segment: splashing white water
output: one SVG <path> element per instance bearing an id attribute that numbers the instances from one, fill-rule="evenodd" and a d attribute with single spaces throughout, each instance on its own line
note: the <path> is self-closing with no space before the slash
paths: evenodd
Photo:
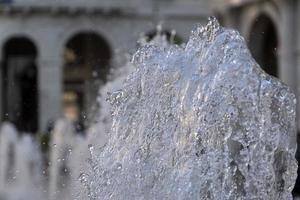
<path id="1" fill-rule="evenodd" d="M 294 157 L 296 146 L 295 107 L 295 97 L 284 83 L 264 73 L 251 56 L 242 37 L 235 31 L 220 27 L 217 21 L 212 17 L 206 27 L 198 27 L 192 31 L 189 41 L 185 47 L 152 44 L 144 46 L 138 50 L 133 59 L 136 70 L 129 76 L 121 89 L 112 93 L 109 100 L 112 105 L 113 122 L 109 142 L 99 153 L 92 150 L 90 161 L 90 170 L 80 177 L 86 188 L 89 199 L 231 199 L 292 199 L 291 192 L 295 181 L 297 165 Z"/>
<path id="2" fill-rule="evenodd" d="M 38 200 L 45 199 L 41 196 L 43 196 L 44 185 L 42 184 L 43 178 L 41 175 L 42 168 L 41 155 L 38 151 L 37 144 L 30 135 L 24 134 L 18 137 L 18 133 L 16 129 L 11 123 L 6 122 L 1 125 L 0 134 L 0 199 L 7 200 L 21 200 L 25 199 Z"/>

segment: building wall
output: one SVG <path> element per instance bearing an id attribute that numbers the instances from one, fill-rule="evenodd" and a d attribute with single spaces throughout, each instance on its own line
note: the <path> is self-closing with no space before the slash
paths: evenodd
<path id="1" fill-rule="evenodd" d="M 204 22 L 208 16 L 209 10 L 205 1 L 196 1 L 192 0 L 186 1 L 170 1 L 156 2 L 159 7 L 158 11 L 152 7 L 145 6 L 156 1 L 145 1 L 144 4 L 134 4 L 134 0 L 129 0 L 128 3 L 123 3 L 119 4 L 128 8 L 118 7 L 121 12 L 116 13 L 112 12 L 99 12 L 108 8 L 106 3 L 110 2 L 111 7 L 118 5 L 117 1 L 81 1 L 77 0 L 71 3 L 66 3 L 67 1 L 57 1 L 15 0 L 13 4 L 0 7 L 0 60 L 3 60 L 2 55 L 3 46 L 8 39 L 19 36 L 24 36 L 30 39 L 36 46 L 38 50 L 37 64 L 38 68 L 39 110 L 39 130 L 44 131 L 49 120 L 54 120 L 62 116 L 63 66 L 63 57 L 65 46 L 68 40 L 77 33 L 85 31 L 91 31 L 96 33 L 107 41 L 111 48 L 112 52 L 132 52 L 137 46 L 137 41 L 143 31 L 145 33 L 155 30 L 156 24 L 162 22 L 165 29 L 170 30 L 175 29 L 180 37 L 184 40 L 187 40 L 190 31 L 197 22 Z M 71 8 L 74 6 L 81 10 L 75 10 Z M 90 6 L 93 11 L 86 8 L 86 6 Z M 112 54 L 114 59 L 117 54 Z M 197 6 L 201 8 L 197 10 Z M 203 6 L 207 6 L 205 10 Z"/>
<path id="2" fill-rule="evenodd" d="M 298 96 L 300 95 L 298 78 L 300 63 L 300 20 L 295 20 L 300 18 L 300 4 L 298 0 L 270 0 L 266 1 L 256 0 L 223 1 L 219 0 L 210 1 L 190 0 L 166 0 L 162 1 L 154 0 L 127 0 L 125 4 L 123 0 L 106 1 L 88 0 L 61 1 L 15 0 L 11 3 L 0 5 L 0 48 L 8 39 L 17 36 L 25 36 L 31 39 L 38 49 L 38 70 L 39 74 L 40 130 L 44 130 L 48 120 L 61 117 L 62 79 L 63 55 L 66 42 L 77 33 L 84 31 L 92 31 L 97 33 L 107 41 L 113 52 L 133 52 L 137 45 L 136 41 L 142 32 L 146 33 L 155 30 L 156 24 L 162 23 L 165 30 L 176 30 L 177 34 L 185 41 L 188 39 L 189 33 L 196 23 L 204 23 L 209 15 L 215 14 L 220 17 L 223 25 L 238 29 L 245 38 L 249 41 L 252 25 L 260 14 L 265 14 L 271 19 L 277 29 L 279 45 L 278 49 L 279 69 L 279 78 L 291 87 Z M 2 47 L 0 49 L 0 60 L 2 55 Z M 300 119 L 298 119 L 299 128 L 300 130 Z M 300 113 L 300 105 L 297 112 Z"/>

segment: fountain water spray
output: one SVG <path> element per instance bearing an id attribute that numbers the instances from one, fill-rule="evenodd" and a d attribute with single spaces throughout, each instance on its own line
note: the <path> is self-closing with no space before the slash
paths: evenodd
<path id="1" fill-rule="evenodd" d="M 45 188 L 43 184 L 42 170 L 42 165 L 40 152 L 38 150 L 38 146 L 30 135 L 23 134 L 22 136 L 18 136 L 18 133 L 16 129 L 12 124 L 6 122 L 2 124 L 0 132 L 0 199 L 11 200 L 21 200 L 25 199 L 38 200 L 45 199 L 41 196 L 43 196 L 43 192 Z"/>
<path id="2" fill-rule="evenodd" d="M 277 79 L 266 74 L 252 58 L 243 38 L 236 31 L 220 27 L 215 18 L 211 18 L 206 27 L 198 27 L 192 31 L 190 38 L 185 47 L 169 45 L 148 44 L 139 49 L 133 57 L 132 63 L 137 68 L 127 78 L 122 88 L 111 94 L 109 100 L 112 106 L 113 121 L 109 141 L 98 153 L 91 145 L 90 170 L 80 176 L 90 199 L 214 199 L 292 199 L 291 192 L 295 182 L 297 165 L 294 156 L 296 149 L 295 97 L 288 87 Z"/>

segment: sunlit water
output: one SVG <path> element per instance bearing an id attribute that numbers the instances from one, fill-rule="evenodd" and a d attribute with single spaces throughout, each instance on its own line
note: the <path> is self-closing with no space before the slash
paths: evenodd
<path id="1" fill-rule="evenodd" d="M 220 27 L 215 19 L 211 17 L 207 26 L 194 29 L 187 44 L 183 47 L 172 45 L 146 44 L 135 53 L 132 62 L 136 70 L 128 76 L 122 88 L 112 93 L 108 99 L 112 106 L 113 121 L 108 143 L 100 150 L 95 146 L 90 146 L 89 168 L 79 176 L 89 199 L 140 199 L 265 199 L 292 199 L 291 192 L 295 182 L 297 166 L 294 156 L 296 148 L 295 96 L 285 84 L 263 72 L 251 56 L 243 38 L 236 31 Z"/>
<path id="2" fill-rule="evenodd" d="M 292 199 L 291 192 L 295 183 L 297 166 L 294 156 L 296 148 L 295 97 L 286 85 L 264 73 L 251 56 L 243 38 L 236 31 L 220 27 L 216 19 L 211 18 L 205 27 L 198 26 L 192 31 L 188 44 L 181 46 L 171 45 L 164 36 L 158 36 L 149 42 L 142 42 L 142 46 L 134 55 L 131 62 L 113 72 L 112 79 L 100 89 L 98 98 L 99 110 L 96 116 L 96 124 L 89 126 L 86 139 L 74 134 L 74 128 L 67 120 L 59 120 L 53 130 L 50 148 L 49 168 L 47 173 L 41 170 L 41 156 L 38 152 L 38 145 L 27 134 L 20 137 L 12 125 L 4 124 L 0 132 L 0 199 L 11 200 L 81 199 L 98 200 L 112 199 L 116 200 L 184 199 L 261 199 L 265 200 L 282 199 Z"/>

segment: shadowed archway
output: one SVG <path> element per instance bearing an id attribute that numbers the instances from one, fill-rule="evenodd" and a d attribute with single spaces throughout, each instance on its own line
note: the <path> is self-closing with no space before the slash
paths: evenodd
<path id="1" fill-rule="evenodd" d="M 36 58 L 38 53 L 35 44 L 29 39 L 25 37 L 13 37 L 6 41 L 3 47 L 2 74 L 2 111 L 3 119 L 14 123 L 20 131 L 34 133 L 38 131 L 38 96 L 37 75 L 38 77 L 36 62 Z"/>
<path id="2" fill-rule="evenodd" d="M 106 81 L 110 65 L 110 60 L 112 55 L 110 47 L 106 40 L 98 34 L 94 32 L 82 32 L 75 35 L 67 41 L 65 46 L 64 59 L 64 95 L 63 100 L 65 116 L 75 121 L 80 121 L 87 116 L 87 110 L 95 100 L 99 86 Z"/>
<path id="3" fill-rule="evenodd" d="M 266 14 L 262 14 L 258 16 L 252 26 L 250 34 L 249 43 L 249 47 L 252 54 L 254 58 L 263 69 L 269 74 L 273 76 L 278 77 L 278 51 L 277 53 L 278 47 L 278 38 L 277 31 L 274 24 L 270 18 Z"/>

